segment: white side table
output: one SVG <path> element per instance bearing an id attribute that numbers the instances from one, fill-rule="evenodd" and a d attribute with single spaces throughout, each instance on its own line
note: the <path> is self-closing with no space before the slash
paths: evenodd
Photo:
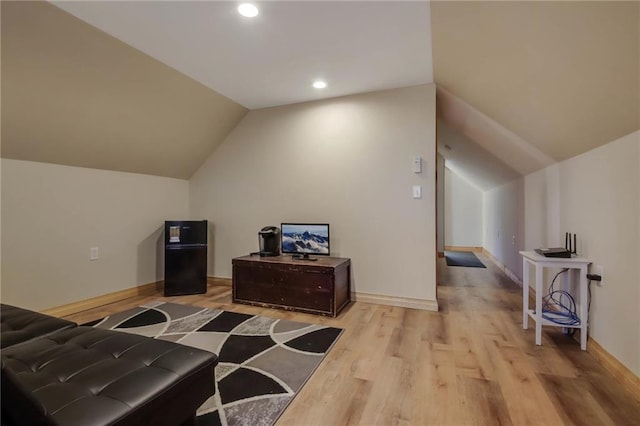
<path id="1" fill-rule="evenodd" d="M 590 261 L 584 258 L 573 257 L 569 258 L 551 258 L 540 255 L 534 251 L 519 251 L 523 258 L 523 329 L 528 329 L 528 321 L 529 317 L 535 320 L 536 331 L 535 338 L 536 345 L 541 345 L 541 331 L 543 325 L 567 328 L 580 328 L 580 344 L 582 350 L 586 350 L 588 321 L 588 283 L 587 274 Z M 579 307 L 578 312 L 580 323 L 576 325 L 561 325 L 545 319 L 542 316 L 543 280 L 543 268 L 568 268 L 569 270 L 563 281 L 563 290 L 568 291 L 572 279 L 578 274 Z M 529 273 L 530 265 L 534 265 L 536 278 L 535 289 L 535 311 L 529 309 Z"/>

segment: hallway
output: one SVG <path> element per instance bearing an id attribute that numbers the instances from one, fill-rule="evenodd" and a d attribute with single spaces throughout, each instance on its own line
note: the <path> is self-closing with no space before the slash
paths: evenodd
<path id="1" fill-rule="evenodd" d="M 534 345 L 534 327 L 530 326 L 528 330 L 522 330 L 522 289 L 510 279 L 485 256 L 477 255 L 488 268 L 448 267 L 444 259 L 438 259 L 439 278 L 438 298 L 441 311 L 450 325 L 448 340 L 453 352 L 460 402 L 467 410 L 478 412 L 470 418 L 496 418 L 495 424 L 519 424 L 631 425 L 640 422 L 640 403 L 603 368 L 593 356 L 580 350 L 578 342 L 563 334 L 559 328 L 543 328 L 543 346 Z"/>

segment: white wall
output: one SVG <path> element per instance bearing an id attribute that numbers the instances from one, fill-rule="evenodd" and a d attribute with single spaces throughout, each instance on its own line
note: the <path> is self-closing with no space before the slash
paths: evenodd
<path id="1" fill-rule="evenodd" d="M 590 319 L 590 334 L 603 347 L 636 374 L 640 375 L 640 272 L 640 192 L 640 130 L 610 143 L 526 177 L 527 249 L 533 249 L 539 246 L 539 235 L 547 235 L 547 245 L 564 245 L 563 232 L 573 232 L 578 234 L 578 254 L 593 261 L 594 265 L 603 265 L 605 285 L 601 287 L 593 283 Z M 559 209 L 552 203 L 545 206 L 540 199 L 559 199 Z M 547 216 L 547 223 L 539 219 Z"/>
<path id="2" fill-rule="evenodd" d="M 530 174 L 524 177 L 525 193 L 525 248 L 532 249 L 546 247 L 564 247 L 564 234 L 560 229 L 560 196 L 559 179 L 560 165 L 556 164 Z"/>
<path id="3" fill-rule="evenodd" d="M 436 200 L 437 210 L 436 214 L 437 218 L 437 250 L 440 254 L 444 252 L 445 224 L 445 213 L 444 209 L 445 201 L 445 159 L 439 152 L 436 156 L 437 177 Z"/>
<path id="4" fill-rule="evenodd" d="M 499 260 L 504 266 L 520 280 L 522 279 L 522 262 L 519 253 L 524 245 L 525 226 L 524 221 L 524 179 L 521 178 L 483 193 L 483 247 Z"/>
<path id="5" fill-rule="evenodd" d="M 4 300 L 2 298 L 2 254 L 2 243 L 1 245 L 2 238 L 2 228 L 0 225 L 0 300 Z M 0 190 L 0 224 L 3 223 L 2 220 L 2 205 L 1 188 Z M 0 189 L 2 186 L 2 161 L 0 161 Z"/>
<path id="6" fill-rule="evenodd" d="M 2 159 L 2 213 L 2 302 L 32 309 L 41 310 L 160 280 L 163 276 L 162 235 L 163 220 L 188 218 L 188 181 L 168 178 L 23 161 Z M 99 260 L 89 261 L 89 247 L 99 247 Z"/>
<path id="7" fill-rule="evenodd" d="M 634 186 L 640 182 L 639 172 L 640 166 L 637 153 L 640 148 L 640 131 L 631 135 L 561 163 L 560 182 L 561 204 L 561 229 L 578 234 L 578 253 L 604 268 L 605 287 L 592 286 L 591 324 L 590 333 L 601 345 L 638 375 L 640 375 L 640 342 L 637 338 L 640 326 L 640 310 L 637 302 L 640 289 L 640 278 L 635 260 L 640 249 L 640 241 L 637 237 L 640 224 L 640 213 L 638 193 Z"/>
<path id="8" fill-rule="evenodd" d="M 444 212 L 445 218 L 445 245 L 450 246 L 455 246 L 482 247 L 483 239 L 482 231 L 483 215 L 483 192 L 473 185 L 468 181 L 448 168 L 445 168 Z"/>
<path id="9" fill-rule="evenodd" d="M 363 94 L 315 102 L 251 111 L 190 180 L 191 214 L 209 219 L 214 234 L 213 257 L 209 275 L 230 278 L 232 269 L 231 259 L 257 250 L 257 232 L 261 227 L 286 221 L 331 223 L 332 255 L 352 258 L 353 291 L 435 301 L 435 84 Z M 423 174 L 412 173 L 412 158 L 418 155 L 424 158 Z M 422 199 L 412 199 L 411 186 L 422 184 Z"/>

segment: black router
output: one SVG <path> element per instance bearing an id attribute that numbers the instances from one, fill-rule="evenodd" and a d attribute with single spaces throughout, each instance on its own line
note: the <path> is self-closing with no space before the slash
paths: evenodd
<path id="1" fill-rule="evenodd" d="M 571 258 L 572 254 L 576 254 L 576 249 L 577 245 L 576 238 L 576 234 L 573 234 L 573 249 L 572 246 L 572 233 L 565 233 L 565 247 L 553 248 L 543 248 L 535 249 L 535 252 L 546 257 L 555 258 Z"/>

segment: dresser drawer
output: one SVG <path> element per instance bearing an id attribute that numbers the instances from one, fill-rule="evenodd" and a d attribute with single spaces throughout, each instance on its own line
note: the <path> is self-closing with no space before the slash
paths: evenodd
<path id="1" fill-rule="evenodd" d="M 246 257 L 233 260 L 233 302 L 301 311 L 311 313 L 335 316 L 339 310 L 347 304 L 349 295 L 350 264 L 349 259 L 333 258 L 329 260 L 323 259 L 322 263 L 291 261 L 286 262 L 275 258 L 259 258 Z M 336 272 L 339 280 L 338 287 L 336 287 Z"/>

